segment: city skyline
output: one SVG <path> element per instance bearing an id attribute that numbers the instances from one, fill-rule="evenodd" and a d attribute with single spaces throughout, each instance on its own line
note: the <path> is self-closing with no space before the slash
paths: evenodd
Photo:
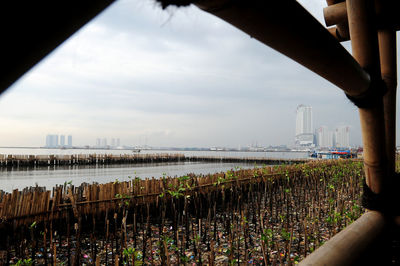
<path id="1" fill-rule="evenodd" d="M 67 143 L 65 143 L 65 135 L 51 134 L 47 134 L 46 137 L 46 139 L 44 147 L 49 148 L 69 148 L 73 147 L 72 140 L 72 135 L 68 135 L 67 138 Z"/>
<path id="2" fill-rule="evenodd" d="M 314 129 L 313 124 L 313 111 L 311 106 L 301 104 L 296 107 L 296 119 L 295 146 L 304 147 L 314 147 L 314 146 L 323 148 L 340 147 L 350 147 L 350 128 L 348 125 L 342 126 L 336 126 L 334 131 L 329 130 L 327 126 L 323 125 L 318 127 Z"/>
<path id="3" fill-rule="evenodd" d="M 98 148 L 115 147 L 121 147 L 121 145 L 120 138 L 117 138 L 113 137 L 109 139 L 111 140 L 110 144 L 107 144 L 107 138 L 96 138 L 96 142 L 95 147 Z"/>
<path id="4" fill-rule="evenodd" d="M 349 134 L 350 128 L 349 126 L 337 126 L 334 131 L 329 130 L 328 126 L 322 125 L 314 130 L 313 123 L 313 116 L 312 107 L 303 104 L 299 104 L 296 109 L 296 125 L 295 142 L 294 147 L 301 146 L 311 147 L 312 146 L 324 148 L 335 147 L 351 147 Z M 56 148 L 57 147 L 73 147 L 72 142 L 72 136 L 68 134 L 67 139 L 68 143 L 65 145 L 65 135 L 51 134 L 46 135 L 46 142 L 44 147 Z M 121 145 L 120 138 L 110 137 L 110 142 L 107 142 L 108 138 L 104 137 L 105 138 L 96 138 L 95 145 L 85 144 L 80 146 L 100 148 L 121 148 L 126 145 Z M 258 146 L 257 141 L 255 146 L 253 141 L 249 146 L 244 145 L 243 147 L 262 147 L 267 145 Z M 128 145 L 125 147 L 134 146 L 147 146 L 147 144 L 141 145 L 136 143 Z M 283 144 L 282 143 L 274 146 L 281 146 L 283 145 L 291 147 L 291 145 Z M 236 146 L 242 147 L 242 144 L 237 144 Z M 168 145 L 163 146 L 168 148 Z M 195 147 L 198 148 L 205 148 L 203 147 Z"/>
<path id="5" fill-rule="evenodd" d="M 323 125 L 313 130 L 312 111 L 312 107 L 301 104 L 296 108 L 296 125 L 295 146 L 327 148 L 336 147 L 350 147 L 349 126 L 339 126 L 332 132 L 328 127 Z M 49 134 L 46 137 L 46 143 L 44 147 L 53 148 L 72 147 L 72 136 L 68 134 L 68 144 L 65 144 L 65 135 Z M 121 145 L 120 138 L 112 137 L 110 144 L 107 138 L 96 138 L 95 145 L 84 145 L 85 147 L 104 148 L 119 148 L 128 147 L 130 146 Z M 256 141 L 256 144 L 253 143 L 247 146 L 238 145 L 240 150 L 243 148 L 260 148 Z M 130 145 L 135 146 L 141 146 L 139 145 Z M 195 147 L 198 148 L 205 148 L 203 147 Z M 283 146 L 281 144 L 276 146 Z M 316 133 L 310 133 L 314 131 Z"/>
<path id="6" fill-rule="evenodd" d="M 0 124 L 7 125 L 0 133 L 0 146 L 43 146 L 43 137 L 50 132 L 68 132 L 74 136 L 74 144 L 78 146 L 93 145 L 96 138 L 118 136 L 128 145 L 205 147 L 220 146 L 235 147 L 255 142 L 263 146 L 286 144 L 294 145 L 293 134 L 296 130 L 293 121 L 293 108 L 302 101 L 313 107 L 315 125 L 325 125 L 331 128 L 341 125 L 349 125 L 351 129 L 350 144 L 361 145 L 361 136 L 357 108 L 349 102 L 342 91 L 321 78 L 228 24 L 193 7 L 165 11 L 146 1 L 118 1 L 68 40 L 25 75 L 0 97 Z M 321 21 L 323 4 L 318 0 L 299 1 Z M 349 49 L 348 43 L 342 44 Z"/>
<path id="7" fill-rule="evenodd" d="M 334 129 L 335 130 L 331 130 L 326 126 L 320 126 L 316 131 L 317 146 L 320 147 L 326 148 L 333 147 L 341 147 L 343 148 L 352 146 L 350 142 L 350 127 L 348 126 L 339 126 Z"/>

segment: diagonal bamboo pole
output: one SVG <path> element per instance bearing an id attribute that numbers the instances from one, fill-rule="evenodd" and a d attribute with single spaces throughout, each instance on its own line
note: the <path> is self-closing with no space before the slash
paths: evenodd
<path id="1" fill-rule="evenodd" d="M 377 194 L 381 193 L 383 189 L 387 172 L 386 165 L 387 165 L 385 149 L 385 131 L 383 115 L 383 99 L 377 96 L 374 100 L 374 106 L 367 108 L 359 108 L 359 113 L 362 132 L 364 152 L 364 162 L 366 177 L 366 183 L 372 191 Z M 347 0 L 346 3 L 348 15 L 348 19 L 353 55 L 354 57 L 363 68 L 368 70 L 372 80 L 380 80 L 381 76 L 380 70 L 379 51 L 376 27 L 373 20 L 374 5 L 373 0 Z M 379 81 L 371 84 L 371 89 L 382 90 Z"/>
<path id="2" fill-rule="evenodd" d="M 69 0 L 59 0 L 55 1 L 27 1 L 23 3 L 16 1 L 0 1 L 0 9 L 3 13 L 0 17 L 2 39 L 0 53 L 0 94 L 15 82 L 20 77 L 63 42 L 111 4 L 115 1 L 113 0 L 101 0 L 91 1 Z"/>
<path id="3" fill-rule="evenodd" d="M 356 96 L 365 92 L 369 86 L 370 82 L 369 75 L 363 70 L 360 67 L 354 59 L 321 24 L 298 3 L 292 0 L 264 1 L 253 0 L 249 1 L 219 0 L 201 0 L 194 2 L 198 7 L 224 20 L 238 28 L 265 44 L 296 61 L 342 89 L 348 94 L 352 96 Z"/>

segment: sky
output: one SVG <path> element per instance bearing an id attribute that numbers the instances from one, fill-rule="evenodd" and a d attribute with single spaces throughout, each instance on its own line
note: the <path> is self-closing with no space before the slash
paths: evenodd
<path id="1" fill-rule="evenodd" d="M 73 145 L 95 145 L 98 138 L 120 138 L 122 145 L 147 145 L 159 147 L 207 147 L 220 146 L 236 148 L 254 144 L 265 146 L 274 145 L 294 145 L 296 107 L 300 104 L 312 105 L 314 128 L 324 125 L 333 130 L 339 126 L 350 125 L 350 145 L 361 145 L 360 125 L 357 108 L 349 102 L 341 90 L 295 62 L 280 54 L 225 22 L 193 6 L 163 10 L 151 0 L 119 0 L 75 34 L 44 59 L 0 96 L 0 122 L 3 126 L 0 135 L 0 146 L 45 146 L 46 134 L 58 134 L 73 135 Z M 325 0 L 301 0 L 301 4 L 321 22 Z M 343 45 L 350 51 L 348 42 Z"/>

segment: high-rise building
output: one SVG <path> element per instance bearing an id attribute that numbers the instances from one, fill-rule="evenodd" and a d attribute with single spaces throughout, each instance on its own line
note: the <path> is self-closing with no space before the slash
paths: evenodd
<path id="1" fill-rule="evenodd" d="M 45 147 L 51 147 L 51 135 L 47 135 L 46 138 L 46 142 Z"/>
<path id="2" fill-rule="evenodd" d="M 65 146 L 65 135 L 61 135 L 60 138 L 60 146 L 63 147 Z"/>
<path id="3" fill-rule="evenodd" d="M 102 139 L 98 138 L 96 140 L 96 147 L 101 147 L 101 140 Z"/>
<path id="4" fill-rule="evenodd" d="M 52 134 L 48 134 L 46 137 L 46 143 L 45 147 L 51 148 L 66 147 L 72 147 L 72 137 L 70 134 L 67 138 L 67 145 L 65 142 L 65 135 L 60 135 L 60 139 L 59 136 L 58 135 Z M 59 141 L 60 140 L 60 143 Z"/>
<path id="5" fill-rule="evenodd" d="M 312 118 L 312 107 L 310 106 L 300 105 L 297 107 L 296 114 L 296 127 L 295 144 L 299 146 L 312 146 L 314 141 L 313 129 Z"/>
<path id="6" fill-rule="evenodd" d="M 328 129 L 326 126 L 322 126 L 317 129 L 316 136 L 317 142 L 317 146 L 326 148 L 333 147 L 333 132 L 329 130 Z"/>
<path id="7" fill-rule="evenodd" d="M 72 147 L 72 135 L 68 135 L 67 139 L 68 143 L 67 142 L 68 147 Z"/>
<path id="8" fill-rule="evenodd" d="M 349 126 L 343 126 L 336 128 L 335 135 L 335 146 L 345 148 L 350 147 L 349 140 Z"/>
<path id="9" fill-rule="evenodd" d="M 120 138 L 117 138 L 116 142 L 116 146 L 119 147 L 120 147 Z"/>
<path id="10" fill-rule="evenodd" d="M 50 148 L 54 148 L 58 147 L 58 135 L 52 135 L 50 134 L 46 136 L 46 147 Z"/>

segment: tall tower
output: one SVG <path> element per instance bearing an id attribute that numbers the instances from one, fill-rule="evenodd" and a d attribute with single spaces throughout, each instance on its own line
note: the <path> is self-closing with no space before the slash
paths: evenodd
<path id="1" fill-rule="evenodd" d="M 349 126 L 343 126 L 336 128 L 335 135 L 335 146 L 345 148 L 350 147 L 349 140 Z"/>
<path id="2" fill-rule="evenodd" d="M 58 135 L 48 135 L 48 138 L 46 138 L 46 142 L 48 142 L 48 143 L 47 147 L 52 148 L 57 148 L 58 146 Z"/>
<path id="3" fill-rule="evenodd" d="M 333 147 L 333 132 L 328 130 L 329 129 L 325 126 L 321 126 L 317 131 L 316 133 L 317 135 L 317 145 L 320 147 L 328 148 Z"/>
<path id="4" fill-rule="evenodd" d="M 65 146 L 65 135 L 60 135 L 60 146 L 63 147 Z"/>
<path id="5" fill-rule="evenodd" d="M 72 147 L 72 135 L 68 135 L 68 147 Z"/>
<path id="6" fill-rule="evenodd" d="M 295 144 L 299 146 L 311 146 L 314 144 L 313 141 L 314 136 L 313 135 L 312 111 L 312 106 L 306 106 L 301 104 L 297 107 L 296 114 L 296 127 Z"/>
<path id="7" fill-rule="evenodd" d="M 46 143 L 45 147 L 50 147 L 51 145 L 51 136 L 49 133 L 46 137 Z"/>

